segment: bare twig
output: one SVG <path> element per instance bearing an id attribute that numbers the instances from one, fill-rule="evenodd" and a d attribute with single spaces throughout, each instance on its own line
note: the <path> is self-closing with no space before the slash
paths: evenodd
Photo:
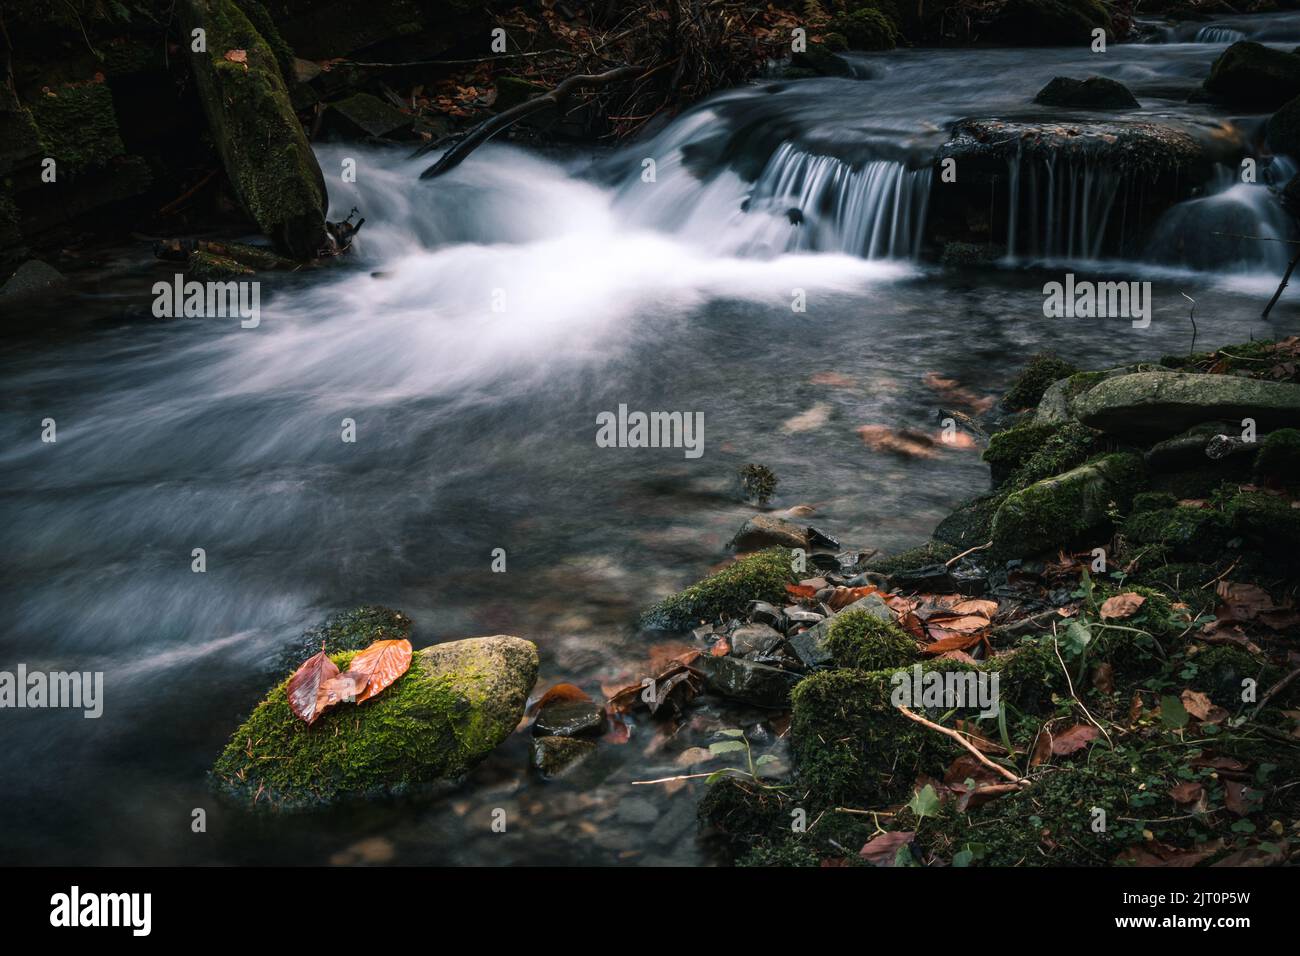
<path id="1" fill-rule="evenodd" d="M 1097 721 L 1078 697 L 1074 690 L 1071 677 L 1059 650 L 1059 646 L 1056 638 L 1055 629 L 1053 627 L 1053 647 L 1057 658 L 1065 674 L 1070 695 L 1080 707 L 1089 720 L 1105 737 L 1112 750 L 1114 749 L 1114 743 L 1105 728 Z"/>
<path id="2" fill-rule="evenodd" d="M 986 766 L 1006 778 L 1018 787 L 1025 787 L 1030 785 L 1030 781 L 1019 777 L 1006 768 L 990 760 L 958 732 L 933 722 L 901 706 L 896 706 L 897 710 L 910 719 L 937 732 L 949 737 L 966 749 L 979 761 Z"/>
<path id="3" fill-rule="evenodd" d="M 973 553 L 984 550 L 992 546 L 993 542 L 989 541 L 984 544 L 973 547 L 957 555 L 945 562 L 945 567 L 951 567 L 963 558 Z"/>
<path id="4" fill-rule="evenodd" d="M 476 148 L 524 117 L 548 108 L 557 107 L 572 93 L 580 89 L 603 86 L 641 75 L 645 69 L 640 66 L 624 66 L 596 75 L 580 74 L 568 77 L 553 90 L 530 99 L 489 119 L 474 129 L 421 174 L 420 179 L 435 178 L 455 168 Z"/>

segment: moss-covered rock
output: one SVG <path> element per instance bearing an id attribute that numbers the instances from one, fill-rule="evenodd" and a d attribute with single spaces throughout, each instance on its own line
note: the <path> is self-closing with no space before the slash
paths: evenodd
<path id="1" fill-rule="evenodd" d="M 1207 92 L 1236 107 L 1263 109 L 1275 108 L 1300 94 L 1300 56 L 1271 48 L 1252 41 L 1239 41 L 1231 45 L 1216 59 L 1204 84 Z"/>
<path id="2" fill-rule="evenodd" d="M 231 185 L 249 215 L 282 252 L 297 259 L 311 259 L 325 243 L 326 189 L 321 171 L 291 104 L 278 62 L 268 45 L 233 0 L 182 0 L 179 6 L 184 32 L 203 27 L 207 35 L 206 52 L 191 52 L 191 64 L 209 125 Z"/>
<path id="3" fill-rule="evenodd" d="M 1008 496 L 996 513 L 992 528 L 993 552 L 998 559 L 1027 556 L 1076 543 L 1089 533 L 1107 527 L 1115 510 L 1121 512 L 1127 509 L 1143 478 L 1144 468 L 1141 457 L 1131 453 L 1112 453 L 1056 476 L 1042 480 Z"/>
<path id="4" fill-rule="evenodd" d="M 347 138 L 401 138 L 410 136 L 414 118 L 375 96 L 365 93 L 357 93 L 342 100 L 330 104 L 326 117 L 329 130 Z"/>
<path id="5" fill-rule="evenodd" d="M 101 167 L 125 152 L 115 116 L 112 94 L 108 85 L 103 83 L 86 83 L 55 88 L 35 97 L 31 105 L 31 114 L 39 131 L 41 147 L 46 155 L 55 159 L 59 171 L 73 174 L 95 167 Z"/>
<path id="6" fill-rule="evenodd" d="M 839 667 L 870 671 L 901 667 L 919 659 L 920 654 L 915 641 L 893 621 L 886 621 L 864 611 L 847 611 L 836 616 L 830 624 L 826 643 L 835 663 Z"/>
<path id="7" fill-rule="evenodd" d="M 410 639 L 412 623 L 409 617 L 398 611 L 378 605 L 363 605 L 330 615 L 324 622 L 307 628 L 302 635 L 286 647 L 276 659 L 277 669 L 292 672 L 303 662 L 323 648 L 332 653 L 363 650 L 376 641 Z"/>
<path id="8" fill-rule="evenodd" d="M 1001 401 L 1005 408 L 1016 410 L 1031 408 L 1037 405 L 1048 387 L 1054 383 L 1079 371 L 1073 365 L 1052 353 L 1042 353 L 1032 357 Z"/>
<path id="9" fill-rule="evenodd" d="M 1122 535 L 1131 548 L 1140 549 L 1144 546 L 1160 546 L 1162 557 L 1186 560 L 1195 560 L 1218 554 L 1226 547 L 1233 534 L 1231 522 L 1226 514 L 1213 508 L 1181 507 L 1175 506 L 1136 511 L 1136 504 L 1135 509 L 1122 524 Z"/>
<path id="10" fill-rule="evenodd" d="M 982 457 L 990 467 L 992 479 L 995 485 L 1001 484 L 1041 447 L 1042 443 L 1057 431 L 1057 425 L 1037 424 L 1030 420 L 1021 422 L 1010 428 L 992 435 Z"/>
<path id="11" fill-rule="evenodd" d="M 358 705 L 343 704 L 328 711 L 310 726 L 292 714 L 286 694 L 287 679 L 276 686 L 235 733 L 213 767 L 213 777 L 220 788 L 257 808 L 305 809 L 345 798 L 392 795 L 435 781 L 462 777 L 513 731 L 520 720 L 539 665 L 535 645 L 513 637 L 493 636 L 436 645 L 417 652 L 407 672 L 377 697 Z M 343 671 L 355 652 L 330 655 Z"/>
<path id="12" fill-rule="evenodd" d="M 871 7 L 864 7 L 834 19 L 831 24 L 832 29 L 846 39 L 850 49 L 868 51 L 890 50 L 896 47 L 901 39 L 896 22 L 882 10 Z"/>
<path id="13" fill-rule="evenodd" d="M 1264 438 L 1255 461 L 1255 471 L 1261 480 L 1271 480 L 1283 485 L 1294 486 L 1300 482 L 1300 429 L 1292 428 L 1283 428 L 1272 432 Z"/>
<path id="14" fill-rule="evenodd" d="M 1141 372 L 1102 380 L 1071 404 L 1079 422 L 1112 434 L 1148 439 L 1174 434 L 1205 421 L 1239 421 L 1248 417 L 1254 419 L 1260 429 L 1289 426 L 1300 420 L 1300 385 L 1251 379 L 1230 375 L 1214 375 L 1167 372 Z"/>
<path id="15" fill-rule="evenodd" d="M 1227 503 L 1225 513 L 1234 531 L 1244 537 L 1249 544 L 1270 556 L 1281 560 L 1287 564 L 1294 564 L 1300 556 L 1300 508 L 1292 507 L 1290 501 L 1280 496 L 1259 492 L 1238 494 Z"/>
<path id="16" fill-rule="evenodd" d="M 932 541 L 898 553 L 870 561 L 867 567 L 870 571 L 888 576 L 902 572 L 913 571 L 928 566 L 945 562 L 965 549 L 939 541 Z"/>
<path id="17" fill-rule="evenodd" d="M 757 600 L 780 604 L 786 599 L 785 584 L 792 582 L 790 550 L 771 548 L 741 558 L 709 577 L 659 602 L 642 615 L 640 622 L 643 628 L 667 630 L 685 630 L 700 624 L 740 616 L 750 601 Z"/>
<path id="18" fill-rule="evenodd" d="M 221 281 L 254 274 L 254 270 L 230 258 L 203 251 L 195 251 L 189 255 L 187 273 L 191 278 L 201 281 Z"/>

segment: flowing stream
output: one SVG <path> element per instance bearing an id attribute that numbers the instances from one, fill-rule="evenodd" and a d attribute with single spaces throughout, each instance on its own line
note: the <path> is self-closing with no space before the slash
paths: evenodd
<path id="1" fill-rule="evenodd" d="M 1293 227 L 1262 180 L 1248 186 L 1230 170 L 1142 231 L 1145 252 L 1120 262 L 1096 239 L 1115 187 L 1106 170 L 1060 167 L 1019 171 L 1019 217 L 993 268 L 940 268 L 924 246 L 934 193 L 930 159 L 961 117 L 1043 118 L 1031 98 L 1052 76 L 1098 73 L 1124 81 L 1143 105 L 1136 116 L 1178 123 L 1197 134 L 1257 137 L 1263 120 L 1184 101 L 1235 31 L 1291 47 L 1300 40 L 1300 17 L 1251 17 L 1112 48 L 1103 56 L 1065 49 L 912 51 L 850 56 L 867 79 L 772 81 L 721 94 L 616 154 L 543 156 L 489 144 L 443 180 L 418 181 L 424 161 L 378 147 L 321 146 L 335 218 L 356 206 L 367 219 L 353 256 L 310 274 L 263 275 L 261 325 L 241 330 L 237 319 L 152 319 L 150 287 L 172 273 L 140 248 L 113 250 L 86 264 L 73 305 L 27 313 L 0 350 L 1 669 L 104 670 L 104 717 L 49 711 L 5 711 L 0 811 L 8 863 L 698 863 L 712 858 L 696 838 L 694 812 L 703 784 L 633 786 L 632 781 L 682 774 L 677 757 L 722 727 L 762 725 L 771 738 L 759 746 L 784 759 L 784 743 L 762 713 L 705 699 L 676 732 L 643 718 L 569 777 L 548 784 L 529 773 L 527 736 L 517 733 L 450 795 L 286 817 L 252 816 L 214 797 L 203 776 L 230 733 L 279 675 L 273 665 L 282 647 L 331 612 L 368 602 L 399 608 L 413 617 L 415 646 L 481 634 L 514 633 L 540 645 L 543 688 L 570 680 L 594 695 L 639 679 L 656 638 L 633 629 L 636 611 L 725 561 L 727 540 L 751 512 L 732 487 L 739 465 L 762 461 L 781 477 L 775 506 L 813 505 L 817 524 L 849 544 L 895 550 L 921 543 L 947 510 L 988 483 L 976 449 L 916 461 L 870 452 L 854 432 L 866 423 L 936 432 L 945 398 L 924 383 L 931 371 L 979 395 L 998 395 L 1030 354 L 1050 347 L 1082 367 L 1105 367 L 1189 348 L 1188 295 L 1196 300 L 1197 348 L 1300 332 L 1300 307 L 1287 295 L 1267 325 L 1257 318 L 1287 257 L 1281 243 L 1199 240 L 1216 230 L 1286 239 Z M 1143 330 L 1122 319 L 1044 319 L 1042 285 L 1065 272 L 1153 282 L 1153 323 Z M 678 449 L 597 449 L 594 417 L 618 407 L 704 413 L 705 455 L 692 461 Z M 357 182 L 337 182 L 342 158 L 358 159 Z M 516 822 L 502 835 L 489 828 L 496 807 Z M 206 549 L 207 573 L 191 573 L 191 549 Z M 207 833 L 190 831 L 194 807 L 208 810 Z M 507 573 L 490 572 L 493 548 L 508 553 Z M 57 421 L 57 443 L 39 441 L 44 418 Z M 356 422 L 356 443 L 340 440 L 344 418 Z"/>

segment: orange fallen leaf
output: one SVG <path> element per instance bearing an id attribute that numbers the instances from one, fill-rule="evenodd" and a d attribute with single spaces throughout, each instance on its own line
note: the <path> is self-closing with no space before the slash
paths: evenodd
<path id="1" fill-rule="evenodd" d="M 310 724 L 319 716 L 318 703 L 318 694 L 322 685 L 338 676 L 339 670 L 323 649 L 302 664 L 291 677 L 287 686 L 287 694 L 291 710 L 296 716 Z"/>
<path id="2" fill-rule="evenodd" d="M 376 696 L 405 673 L 411 664 L 413 652 L 411 643 L 405 639 L 376 641 L 353 658 L 349 666 L 349 671 L 367 677 L 362 693 L 356 697 L 356 703 L 360 704 Z"/>
<path id="3" fill-rule="evenodd" d="M 1091 725 L 1083 724 L 1078 724 L 1061 734 L 1052 736 L 1051 751 L 1054 755 L 1063 756 L 1074 753 L 1082 749 L 1099 736 L 1097 729 Z"/>
<path id="4" fill-rule="evenodd" d="M 1100 615 L 1103 620 L 1117 620 L 1129 618 L 1138 611 L 1146 601 L 1145 597 L 1134 592 L 1127 592 L 1112 597 L 1103 602 L 1100 611 Z"/>

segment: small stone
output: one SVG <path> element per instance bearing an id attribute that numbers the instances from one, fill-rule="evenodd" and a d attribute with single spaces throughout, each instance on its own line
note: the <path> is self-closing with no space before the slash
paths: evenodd
<path id="1" fill-rule="evenodd" d="M 825 619 L 806 630 L 789 638 L 789 644 L 804 666 L 809 669 L 825 666 L 831 663 L 833 658 L 826 646 L 829 629 L 835 615 L 827 610 Z M 894 621 L 894 615 L 878 594 L 869 594 L 845 608 L 841 612 L 852 610 L 865 611 L 873 616 L 885 621 Z"/>
<path id="2" fill-rule="evenodd" d="M 562 700 L 550 703 L 541 708 L 534 724 L 533 732 L 536 737 L 552 736 L 567 737 L 600 735 L 605 729 L 605 717 L 603 709 L 591 701 Z"/>
<path id="3" fill-rule="evenodd" d="M 554 778 L 575 766 L 596 750 L 596 745 L 593 741 L 559 736 L 543 736 L 534 738 L 532 745 L 532 765 L 547 778 Z"/>
<path id="4" fill-rule="evenodd" d="M 638 797 L 620 799 L 616 815 L 618 820 L 625 823 L 636 825 L 646 825 L 654 823 L 660 817 L 660 810 L 648 799 Z"/>
<path id="5" fill-rule="evenodd" d="M 779 630 L 785 626 L 785 616 L 781 610 L 766 602 L 758 601 L 751 601 L 746 613 L 751 622 L 768 625 Z"/>
<path id="6" fill-rule="evenodd" d="M 746 521 L 731 542 L 732 547 L 739 551 L 753 551 L 775 546 L 808 550 L 808 536 L 804 527 L 772 515 L 756 514 Z"/>
<path id="7" fill-rule="evenodd" d="M 733 654 L 742 657 L 751 657 L 770 654 L 784 639 L 781 632 L 765 624 L 750 624 L 741 627 L 734 631 L 730 639 Z"/>
<path id="8" fill-rule="evenodd" d="M 723 657 L 700 657 L 695 664 L 705 676 L 710 689 L 716 693 L 761 707 L 780 708 L 788 706 L 790 691 L 802 676 L 797 673 L 731 656 Z"/>

